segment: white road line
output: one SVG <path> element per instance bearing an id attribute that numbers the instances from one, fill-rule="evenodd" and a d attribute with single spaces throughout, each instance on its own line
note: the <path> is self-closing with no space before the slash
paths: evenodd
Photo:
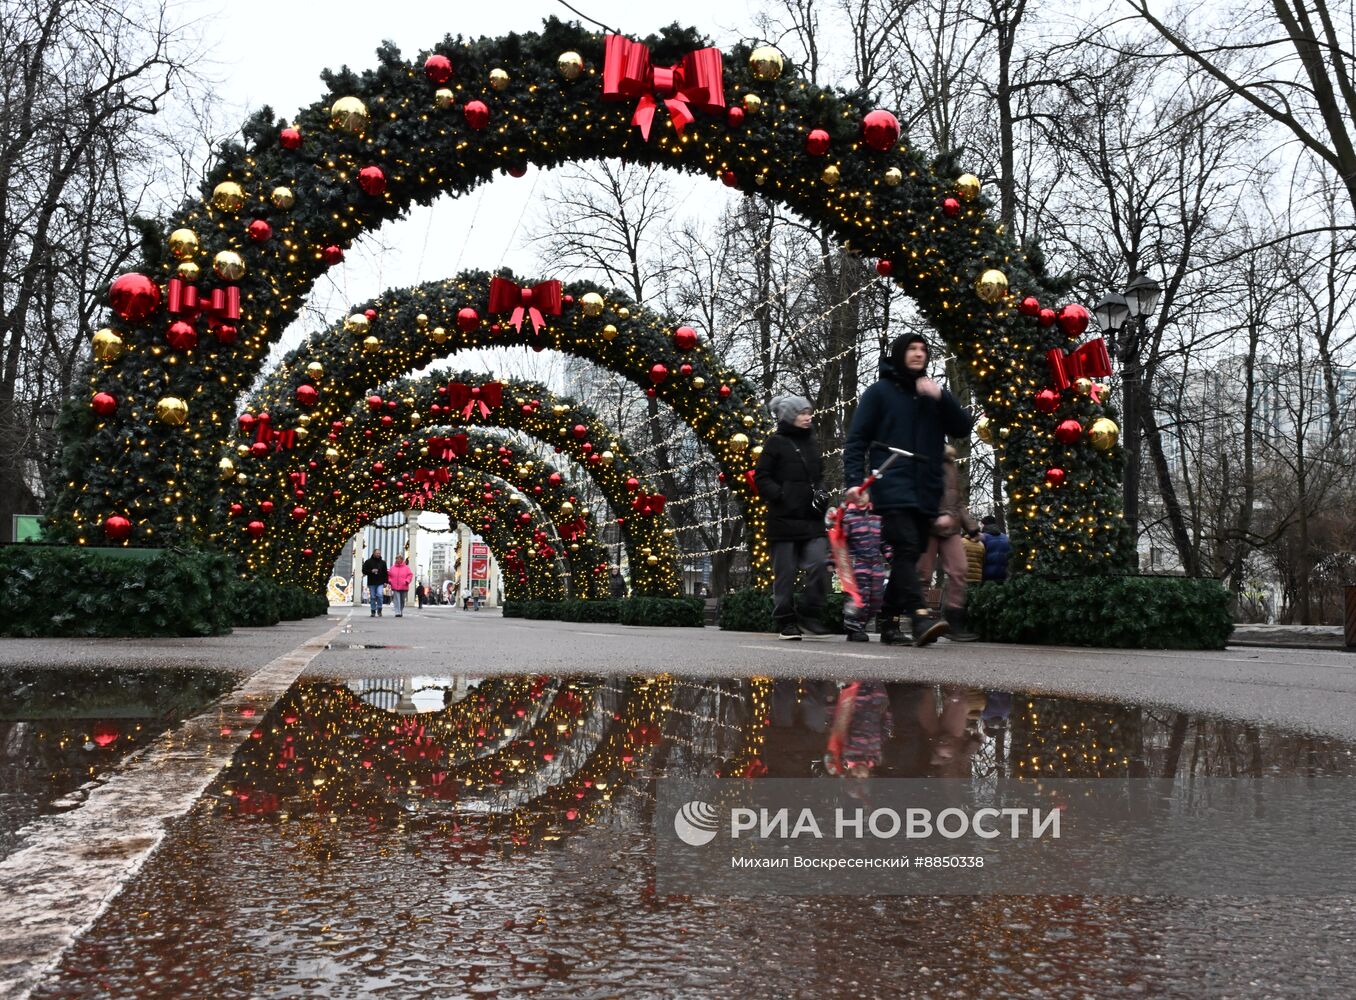
<path id="1" fill-rule="evenodd" d="M 833 656 L 844 658 L 887 660 L 894 660 L 895 657 L 886 655 L 861 653 L 837 652 L 815 649 L 815 655 Z M 761 650 L 782 653 L 790 652 L 786 645 L 741 645 L 740 648 Z"/>
<path id="2" fill-rule="evenodd" d="M 187 813 L 267 711 L 344 626 L 346 619 L 264 666 L 223 702 L 165 734 L 122 764 L 121 769 L 91 793 L 81 808 L 40 819 L 26 829 L 26 845 L 0 862 L 0 998 L 26 999 L 79 936 L 89 929 L 162 841 L 168 822 Z"/>

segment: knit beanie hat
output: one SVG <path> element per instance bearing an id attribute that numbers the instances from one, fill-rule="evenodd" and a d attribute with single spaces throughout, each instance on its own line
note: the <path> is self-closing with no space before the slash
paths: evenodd
<path id="1" fill-rule="evenodd" d="M 780 395 L 772 399 L 769 405 L 770 412 L 779 422 L 792 423 L 798 414 L 804 410 L 813 408 L 809 400 L 802 396 L 796 395 Z"/>

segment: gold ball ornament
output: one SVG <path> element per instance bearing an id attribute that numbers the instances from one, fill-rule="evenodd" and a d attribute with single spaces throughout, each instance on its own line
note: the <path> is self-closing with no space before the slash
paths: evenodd
<path id="1" fill-rule="evenodd" d="M 754 416 L 745 414 L 742 419 L 743 426 L 748 427 L 753 427 L 756 422 Z"/>
<path id="2" fill-rule="evenodd" d="M 755 458 L 757 458 L 761 456 L 765 447 L 761 445 L 754 447 L 751 451 L 751 455 Z"/>
<path id="3" fill-rule="evenodd" d="M 892 187 L 896 187 L 903 182 L 903 172 L 897 167 L 890 167 L 884 173 L 883 178 L 887 186 Z"/>
<path id="4" fill-rule="evenodd" d="M 609 465 L 613 464 L 615 457 L 614 453 L 609 450 L 604 450 L 600 456 L 601 462 L 605 465 Z"/>
<path id="5" fill-rule="evenodd" d="M 330 126 L 358 135 L 364 134 L 369 122 L 369 113 L 365 103 L 356 97 L 348 96 L 337 100 L 330 109 Z"/>
<path id="6" fill-rule="evenodd" d="M 622 321 L 629 319 L 631 314 L 629 308 L 623 306 L 616 310 L 616 314 Z"/>
<path id="7" fill-rule="evenodd" d="M 201 274 L 201 269 L 199 265 L 192 261 L 184 261 L 177 266 L 176 273 L 178 277 L 187 282 L 193 283 L 197 281 Z"/>
<path id="8" fill-rule="evenodd" d="M 363 336 L 367 334 L 370 327 L 370 323 L 367 317 L 361 313 L 356 313 L 348 316 L 344 322 L 344 328 L 346 332 L 355 336 Z"/>
<path id="9" fill-rule="evenodd" d="M 309 431 L 307 427 L 303 426 L 299 426 L 294 430 L 298 441 L 305 441 L 309 436 Z"/>
<path id="10" fill-rule="evenodd" d="M 434 94 L 434 103 L 436 108 L 445 110 L 452 107 L 455 102 L 455 94 L 451 89 L 445 88 L 438 88 Z"/>
<path id="11" fill-rule="evenodd" d="M 836 187 L 841 178 L 841 172 L 838 166 L 832 164 L 824 168 L 821 174 L 821 179 L 824 184 L 829 187 Z"/>
<path id="12" fill-rule="evenodd" d="M 606 324 L 601 331 L 601 335 L 604 340 L 610 342 L 618 336 L 618 328 L 612 324 Z"/>
<path id="13" fill-rule="evenodd" d="M 369 354 L 381 352 L 381 342 L 376 336 L 368 336 L 362 342 L 362 351 Z"/>
<path id="14" fill-rule="evenodd" d="M 694 376 L 691 382 L 694 389 L 700 390 L 705 388 L 706 380 L 701 376 Z"/>
<path id="15" fill-rule="evenodd" d="M 749 58 L 749 68 L 752 76 L 756 79 L 762 81 L 776 81 L 781 75 L 784 68 L 784 58 L 778 49 L 769 45 L 762 45 L 753 50 Z"/>
<path id="16" fill-rule="evenodd" d="M 1076 394 L 1083 396 L 1088 396 L 1092 393 L 1093 384 L 1091 380 L 1085 377 L 1081 377 L 1073 380 L 1073 388 Z"/>
<path id="17" fill-rule="evenodd" d="M 277 186 L 270 193 L 270 201 L 274 207 L 280 210 L 289 210 L 295 205 L 295 195 L 291 188 L 284 186 Z"/>
<path id="18" fill-rule="evenodd" d="M 236 447 L 237 456 L 243 458 L 251 454 L 251 449 L 249 445 L 241 444 Z"/>
<path id="19" fill-rule="evenodd" d="M 235 478 L 237 485 L 244 486 L 248 485 L 250 480 L 248 475 L 242 472 L 238 474 Z"/>
<path id="20" fill-rule="evenodd" d="M 573 503 L 566 501 L 560 505 L 560 514 L 567 517 L 573 514 L 575 509 Z"/>
<path id="21" fill-rule="evenodd" d="M 604 301 L 601 295 L 595 292 L 590 292 L 583 295 L 580 300 L 580 304 L 585 316 L 592 318 L 602 314 L 604 307 Z"/>
<path id="22" fill-rule="evenodd" d="M 155 409 L 156 416 L 159 421 L 169 426 L 181 426 L 188 420 L 188 404 L 180 397 L 166 396 L 157 401 Z"/>
<path id="23" fill-rule="evenodd" d="M 422 418 L 420 413 L 416 411 L 410 414 L 410 427 L 417 427 L 420 425 Z"/>
<path id="24" fill-rule="evenodd" d="M 557 70 L 564 79 L 572 81 L 578 78 L 584 72 L 584 60 L 578 52 L 572 51 L 566 51 L 557 58 Z"/>
<path id="25" fill-rule="evenodd" d="M 658 556 L 652 554 L 648 556 L 647 555 L 646 560 L 647 564 L 652 566 L 657 565 L 660 561 Z"/>
<path id="26" fill-rule="evenodd" d="M 171 255 L 178 261 L 188 260 L 196 256 L 199 251 L 199 243 L 197 235 L 192 230 L 185 228 L 180 228 L 171 233 L 168 240 L 168 248 Z"/>
<path id="27" fill-rule="evenodd" d="M 749 439 L 744 433 L 736 433 L 728 440 L 734 450 L 741 452 L 748 448 L 749 444 Z"/>
<path id="28" fill-rule="evenodd" d="M 966 173 L 957 178 L 954 185 L 955 192 L 963 201 L 973 201 L 979 196 L 982 187 L 980 179 L 974 174 Z"/>
<path id="29" fill-rule="evenodd" d="M 1006 295 L 1008 288 L 1008 281 L 1005 274 L 1001 271 L 996 269 L 987 269 L 981 273 L 975 283 L 974 288 L 977 295 L 982 301 L 991 304 L 998 302 Z"/>
<path id="30" fill-rule="evenodd" d="M 424 313 L 421 313 L 417 315 L 415 320 L 417 329 L 422 330 L 426 330 L 430 321 L 428 315 Z"/>
<path id="31" fill-rule="evenodd" d="M 987 416 L 980 416 L 976 422 L 974 429 L 977 436 L 982 442 L 989 445 L 993 445 L 993 424 Z"/>
<path id="32" fill-rule="evenodd" d="M 491 88 L 497 92 L 503 92 L 510 85 L 510 78 L 508 73 L 501 68 L 496 68 L 491 70 L 489 77 Z"/>
<path id="33" fill-rule="evenodd" d="M 340 452 L 333 447 L 325 448 L 324 455 L 325 460 L 332 465 L 336 465 L 340 460 Z"/>
<path id="34" fill-rule="evenodd" d="M 316 381 L 323 379 L 324 375 L 324 368 L 319 362 L 311 362 L 306 367 L 305 371 L 309 379 Z"/>
<path id="35" fill-rule="evenodd" d="M 245 275 L 246 269 L 245 263 L 241 255 L 234 251 L 225 250 L 217 253 L 214 258 L 212 266 L 215 274 L 224 281 L 238 281 Z"/>
<path id="36" fill-rule="evenodd" d="M 220 183 L 214 188 L 211 200 L 214 207 L 220 211 L 233 214 L 239 212 L 245 203 L 245 192 L 239 183 L 232 181 L 225 181 Z"/>
<path id="37" fill-rule="evenodd" d="M 448 338 L 448 334 L 444 327 L 440 326 L 436 326 L 430 331 L 429 336 L 432 341 L 437 344 L 441 344 L 446 342 Z"/>
<path id="38" fill-rule="evenodd" d="M 300 426 L 308 426 L 312 421 L 312 416 L 308 413 L 303 413 L 298 415 L 297 421 Z"/>
<path id="39" fill-rule="evenodd" d="M 745 112 L 749 114 L 755 114 L 762 110 L 763 100 L 758 94 L 752 93 L 744 94 L 742 101 Z"/>
<path id="40" fill-rule="evenodd" d="M 125 345 L 123 341 L 116 331 L 108 328 L 104 328 L 97 331 L 92 338 L 92 349 L 94 357 L 99 361 L 107 363 L 115 361 L 124 353 Z"/>
<path id="41" fill-rule="evenodd" d="M 1119 437 L 1119 427 L 1113 420 L 1105 417 L 1099 417 L 1093 422 L 1088 432 L 1090 443 L 1097 450 L 1101 452 L 1109 452 L 1117 444 Z"/>
<path id="42" fill-rule="evenodd" d="M 236 475 L 236 471 L 234 463 L 230 457 L 222 457 L 218 463 L 219 478 L 224 481 L 232 478 Z"/>

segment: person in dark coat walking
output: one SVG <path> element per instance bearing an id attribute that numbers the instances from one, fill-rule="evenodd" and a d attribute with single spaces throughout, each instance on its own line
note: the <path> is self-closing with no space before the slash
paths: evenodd
<path id="1" fill-rule="evenodd" d="M 927 544 L 932 520 L 938 516 L 944 488 L 943 461 L 947 436 L 958 437 L 970 434 L 973 418 L 947 390 L 926 375 L 930 352 L 926 339 L 917 333 L 897 337 L 880 366 L 880 378 L 862 394 L 845 443 L 844 468 L 846 483 L 862 483 L 869 469 L 880 467 L 890 453 L 884 445 L 904 449 L 917 457 L 897 460 L 870 488 L 870 505 L 882 518 L 882 539 L 892 547 L 892 560 L 880 618 L 881 641 L 890 645 L 905 642 L 898 623 L 900 614 L 908 614 L 912 622 L 912 640 L 915 645 L 930 644 L 950 629 L 945 620 L 934 620 L 925 604 L 917 572 L 918 557 Z M 852 487 L 847 501 L 860 504 L 867 499 L 860 487 Z"/>
<path id="2" fill-rule="evenodd" d="M 816 503 L 816 493 L 822 486 L 822 460 L 811 429 L 813 410 L 807 398 L 792 395 L 775 397 L 769 406 L 779 425 L 764 443 L 755 470 L 755 486 L 768 508 L 767 535 L 771 548 L 774 576 L 774 620 L 782 639 L 799 640 L 803 630 L 819 636 L 829 631 L 817 620 L 828 596 L 828 546 L 824 521 L 826 505 Z M 806 573 L 805 599 L 798 624 L 793 591 L 799 570 Z"/>
<path id="3" fill-rule="evenodd" d="M 982 580 L 1001 582 L 1006 580 L 1008 573 L 1008 563 L 1012 548 L 1008 537 L 998 526 L 996 517 L 987 514 L 982 520 L 982 533 L 981 538 L 984 548 Z"/>
<path id="4" fill-rule="evenodd" d="M 381 616 L 383 605 L 383 588 L 389 581 L 387 565 L 378 550 L 374 550 L 369 558 L 362 563 L 361 571 L 368 589 L 370 610 L 373 617 Z"/>

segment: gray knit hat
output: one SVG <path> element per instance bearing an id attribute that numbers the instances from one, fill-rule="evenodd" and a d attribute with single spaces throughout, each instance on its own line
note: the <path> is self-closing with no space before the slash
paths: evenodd
<path id="1" fill-rule="evenodd" d="M 779 422 L 792 423 L 798 414 L 807 409 L 813 409 L 812 404 L 805 397 L 797 395 L 782 395 L 773 398 L 769 405 L 770 412 Z"/>

